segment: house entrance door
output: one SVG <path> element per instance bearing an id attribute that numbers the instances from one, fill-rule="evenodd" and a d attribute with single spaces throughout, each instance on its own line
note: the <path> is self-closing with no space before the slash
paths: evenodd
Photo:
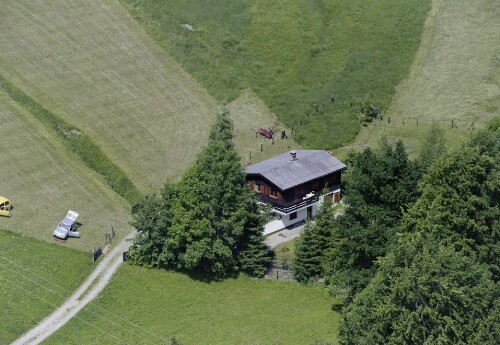
<path id="1" fill-rule="evenodd" d="M 333 202 L 335 203 L 339 203 L 340 201 L 340 192 L 336 192 L 335 194 L 334 192 Z"/>
<path id="2" fill-rule="evenodd" d="M 312 217 L 312 206 L 308 206 L 310 207 L 307 207 L 307 219 L 311 219 Z"/>

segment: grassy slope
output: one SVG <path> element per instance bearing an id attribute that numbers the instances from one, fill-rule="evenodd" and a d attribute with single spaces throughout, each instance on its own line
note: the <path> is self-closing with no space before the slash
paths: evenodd
<path id="1" fill-rule="evenodd" d="M 179 176 L 206 140 L 208 129 L 207 122 L 212 121 L 215 102 L 200 86 L 148 38 L 121 6 L 112 0 L 91 1 L 69 0 L 33 1 L 27 0 L 9 1 L 2 5 L 0 30 L 0 73 L 22 90 L 56 115 L 80 129 L 94 141 L 130 178 L 142 192 L 150 192 L 162 184 L 166 178 Z"/>
<path id="2" fill-rule="evenodd" d="M 237 97 L 241 89 L 252 88 L 288 127 L 295 126 L 295 133 L 300 142 L 309 146 L 330 148 L 350 140 L 355 136 L 359 128 L 356 111 L 359 107 L 352 108 L 347 103 L 351 101 L 357 103 L 367 98 L 385 110 L 396 85 L 407 73 L 419 43 L 421 29 L 430 1 L 388 0 L 369 2 L 361 0 L 351 1 L 264 1 L 205 1 L 179 0 L 167 1 L 121 0 L 152 36 L 169 52 L 219 100 L 225 102 Z M 194 26 L 194 33 L 183 27 L 184 22 Z M 336 104 L 327 103 L 333 93 Z M 343 105 L 339 102 L 343 97 L 347 102 Z M 320 109 L 315 112 L 316 104 Z"/>
<path id="3" fill-rule="evenodd" d="M 450 146 L 458 146 L 469 133 L 467 129 L 473 121 L 476 128 L 481 128 L 492 117 L 500 114 L 500 48 L 498 44 L 500 40 L 500 9 L 497 1 L 491 0 L 468 1 L 464 0 L 434 0 L 431 15 L 428 19 L 422 42 L 409 78 L 401 84 L 384 121 L 378 122 L 362 131 L 353 145 L 375 145 L 382 135 L 391 139 L 402 138 L 412 152 L 416 152 L 421 139 L 434 123 L 443 127 Z M 451 119 L 455 119 L 458 129 L 451 129 Z M 391 116 L 391 123 L 387 123 L 387 116 Z"/>
<path id="4" fill-rule="evenodd" d="M 226 107 L 229 111 L 234 124 L 234 138 L 235 146 L 242 158 L 242 164 L 256 163 L 275 155 L 294 149 L 300 148 L 291 134 L 291 129 L 279 123 L 275 115 L 254 93 L 249 90 L 244 90 L 238 98 L 231 102 Z M 269 128 L 274 126 L 275 138 L 274 142 L 256 133 L 259 128 Z M 281 131 L 286 131 L 287 138 L 281 140 Z"/>
<path id="5" fill-rule="evenodd" d="M 75 157 L 71 156 L 61 142 L 48 130 L 23 109 L 0 91 L 0 137 L 4 143 L 4 148 L 0 152 L 0 193 L 12 200 L 14 207 L 12 218 L 0 217 L 0 227 L 52 242 L 52 232 L 57 224 L 65 215 L 69 208 L 80 212 L 78 220 L 81 224 L 81 239 L 70 239 L 65 245 L 89 252 L 93 247 L 104 241 L 104 233 L 110 231 L 112 224 L 118 234 L 118 241 L 131 231 L 129 224 L 129 205 L 106 186 L 103 178 L 88 169 Z"/>
<path id="6" fill-rule="evenodd" d="M 68 149 L 79 157 L 83 163 L 93 170 L 99 173 L 106 179 L 108 184 L 115 192 L 123 197 L 133 205 L 142 199 L 142 195 L 122 170 L 114 164 L 90 138 L 74 126 L 70 125 L 42 106 L 13 85 L 0 75 L 0 91 L 4 92 L 14 101 L 42 124 L 54 133 Z"/>
<path id="7" fill-rule="evenodd" d="M 84 279 L 90 271 L 93 265 L 88 254 L 77 251 L 5 231 L 0 229 L 0 344 L 7 344 L 14 340 L 25 331 L 33 326 L 54 309 L 55 306 L 61 304 L 69 295 Z"/>
<path id="8" fill-rule="evenodd" d="M 174 335 L 185 345 L 204 344 L 268 344 L 305 345 L 314 344 L 316 340 L 331 343 L 337 343 L 337 327 L 340 316 L 330 310 L 332 300 L 325 289 L 317 287 L 309 287 L 293 283 L 243 278 L 208 284 L 192 280 L 185 275 L 158 270 L 151 270 L 126 265 L 121 267 L 96 303 L 105 310 L 97 308 L 94 303 L 78 314 L 79 319 L 71 320 L 64 329 L 47 340 L 46 344 L 89 344 L 97 342 L 101 344 L 115 344 L 122 341 L 131 344 L 156 344 L 163 343 L 160 338 L 169 339 Z M 132 321 L 140 327 L 132 326 L 128 321 Z M 97 329 L 104 329 L 109 334 L 104 334 Z M 89 322 L 91 327 L 82 320 Z"/>

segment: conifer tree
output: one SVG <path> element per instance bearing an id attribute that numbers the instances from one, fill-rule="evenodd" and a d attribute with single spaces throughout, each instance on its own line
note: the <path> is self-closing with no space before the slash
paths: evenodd
<path id="1" fill-rule="evenodd" d="M 394 241 L 396 230 L 400 223 L 404 210 L 416 200 L 419 194 L 417 184 L 420 177 L 420 170 L 417 164 L 409 161 L 403 144 L 400 140 L 393 146 L 384 141 L 380 154 L 368 149 L 361 153 L 350 155 L 348 162 L 348 170 L 346 188 L 344 196 L 348 206 L 344 214 L 337 218 L 332 229 L 334 241 L 328 259 L 325 264 L 330 275 L 329 281 L 339 287 L 351 289 L 354 294 L 366 285 L 375 272 L 374 262 L 377 258 L 385 255 Z"/>
<path id="2" fill-rule="evenodd" d="M 366 288 L 356 296 L 346 311 L 340 333 L 342 344 L 496 344 L 500 343 L 500 329 L 498 325 L 500 293 L 499 273 L 500 233 L 499 229 L 500 209 L 500 126 L 491 126 L 475 135 L 461 149 L 441 158 L 429 168 L 421 183 L 422 195 L 404 217 L 398 242 L 385 257 L 379 260 L 380 266 L 374 278 Z"/>
<path id="3" fill-rule="evenodd" d="M 168 230 L 171 224 L 171 200 L 175 200 L 175 185 L 166 182 L 160 197 L 154 194 L 146 196 L 142 202 L 142 207 L 139 212 L 135 214 L 134 219 L 131 225 L 135 227 L 138 233 L 135 240 L 139 245 L 132 246 L 129 251 L 129 262 L 148 267 L 165 267 L 165 262 L 162 252 Z"/>
<path id="4" fill-rule="evenodd" d="M 477 339 L 476 332 L 490 315 L 490 306 L 500 293 L 499 289 L 490 278 L 490 274 L 485 266 L 477 263 L 474 257 L 460 251 L 456 251 L 454 247 L 441 244 L 431 237 L 421 236 L 409 245 L 407 237 L 396 249 L 381 260 L 380 268 L 374 278 L 366 288 L 355 297 L 351 305 L 345 310 L 344 319 L 340 329 L 341 344 L 450 344 L 471 344 Z M 493 335 L 499 341 L 499 334 Z"/>
<path id="5" fill-rule="evenodd" d="M 313 223 L 307 223 L 301 236 L 296 244 L 295 257 L 293 264 L 294 276 L 300 282 L 307 282 L 313 279 L 324 275 L 324 263 L 327 253 L 331 246 L 332 231 L 335 211 L 332 205 L 331 197 L 325 197 L 321 205 Z"/>
<path id="6" fill-rule="evenodd" d="M 423 170 L 427 170 L 427 169 L 433 162 L 437 161 L 440 157 L 446 153 L 446 145 L 444 135 L 444 130 L 434 124 L 433 126 L 422 142 L 422 147 L 420 151 L 418 160 L 420 165 Z"/>
<path id="7" fill-rule="evenodd" d="M 258 276 L 262 275 L 270 258 L 269 250 L 263 242 L 262 232 L 266 214 L 259 210 L 254 193 L 247 188 L 242 167 L 232 141 L 232 125 L 227 112 L 219 113 L 215 123 L 210 132 L 208 144 L 198 156 L 194 165 L 189 168 L 175 188 L 169 188 L 173 192 L 165 193 L 161 206 L 168 210 L 162 213 L 169 218 L 163 220 L 163 230 L 154 232 L 144 230 L 151 227 L 149 218 L 153 212 L 145 211 L 137 220 L 135 224 L 141 238 L 149 238 L 151 233 L 161 233 L 161 239 L 155 238 L 154 251 L 140 248 L 139 252 L 146 257 L 145 262 L 158 262 L 157 266 L 202 274 L 206 277 L 218 279 L 242 272 Z M 150 257 L 150 252 L 154 252 L 158 259 Z M 157 255 L 157 248 L 161 246 L 161 253 Z"/>

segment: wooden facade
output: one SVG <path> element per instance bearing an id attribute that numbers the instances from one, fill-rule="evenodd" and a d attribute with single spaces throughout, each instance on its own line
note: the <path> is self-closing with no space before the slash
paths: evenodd
<path id="1" fill-rule="evenodd" d="M 249 174 L 246 177 L 248 188 L 260 194 L 260 197 L 263 202 L 269 203 L 274 207 L 283 208 L 287 208 L 295 204 L 303 203 L 305 199 L 311 198 L 312 194 L 317 197 L 322 194 L 325 188 L 330 192 L 339 190 L 341 185 L 341 170 L 333 173 L 307 182 L 285 190 L 281 190 L 271 182 L 259 175 Z M 339 202 L 341 197 L 340 192 L 336 192 L 333 196 L 333 202 Z"/>

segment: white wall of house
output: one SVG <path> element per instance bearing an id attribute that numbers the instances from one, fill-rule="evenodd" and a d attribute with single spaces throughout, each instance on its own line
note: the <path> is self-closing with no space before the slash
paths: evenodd
<path id="1" fill-rule="evenodd" d="M 285 215 L 281 215 L 281 219 L 277 219 L 270 222 L 265 225 L 264 232 L 264 236 L 265 236 L 278 231 L 302 221 L 304 221 L 307 217 L 307 207 L 305 207 L 296 211 L 297 217 L 294 219 L 290 219 L 290 214 L 293 214 L 295 212 Z M 314 217 L 318 210 L 319 206 L 319 202 L 308 205 L 308 207 L 312 207 L 312 216 Z"/>
<path id="2" fill-rule="evenodd" d="M 309 205 L 303 208 L 296 211 L 297 215 L 295 219 L 290 220 L 290 214 L 293 214 L 293 212 L 285 215 L 281 215 L 282 218 L 271 221 L 265 225 L 263 235 L 265 236 L 273 233 L 293 225 L 299 222 L 304 221 L 307 217 L 307 208 L 312 206 L 312 218 L 316 215 L 322 202 L 325 197 L 333 197 L 334 193 L 340 192 L 340 189 L 327 194 L 320 197 L 318 202 Z"/>

